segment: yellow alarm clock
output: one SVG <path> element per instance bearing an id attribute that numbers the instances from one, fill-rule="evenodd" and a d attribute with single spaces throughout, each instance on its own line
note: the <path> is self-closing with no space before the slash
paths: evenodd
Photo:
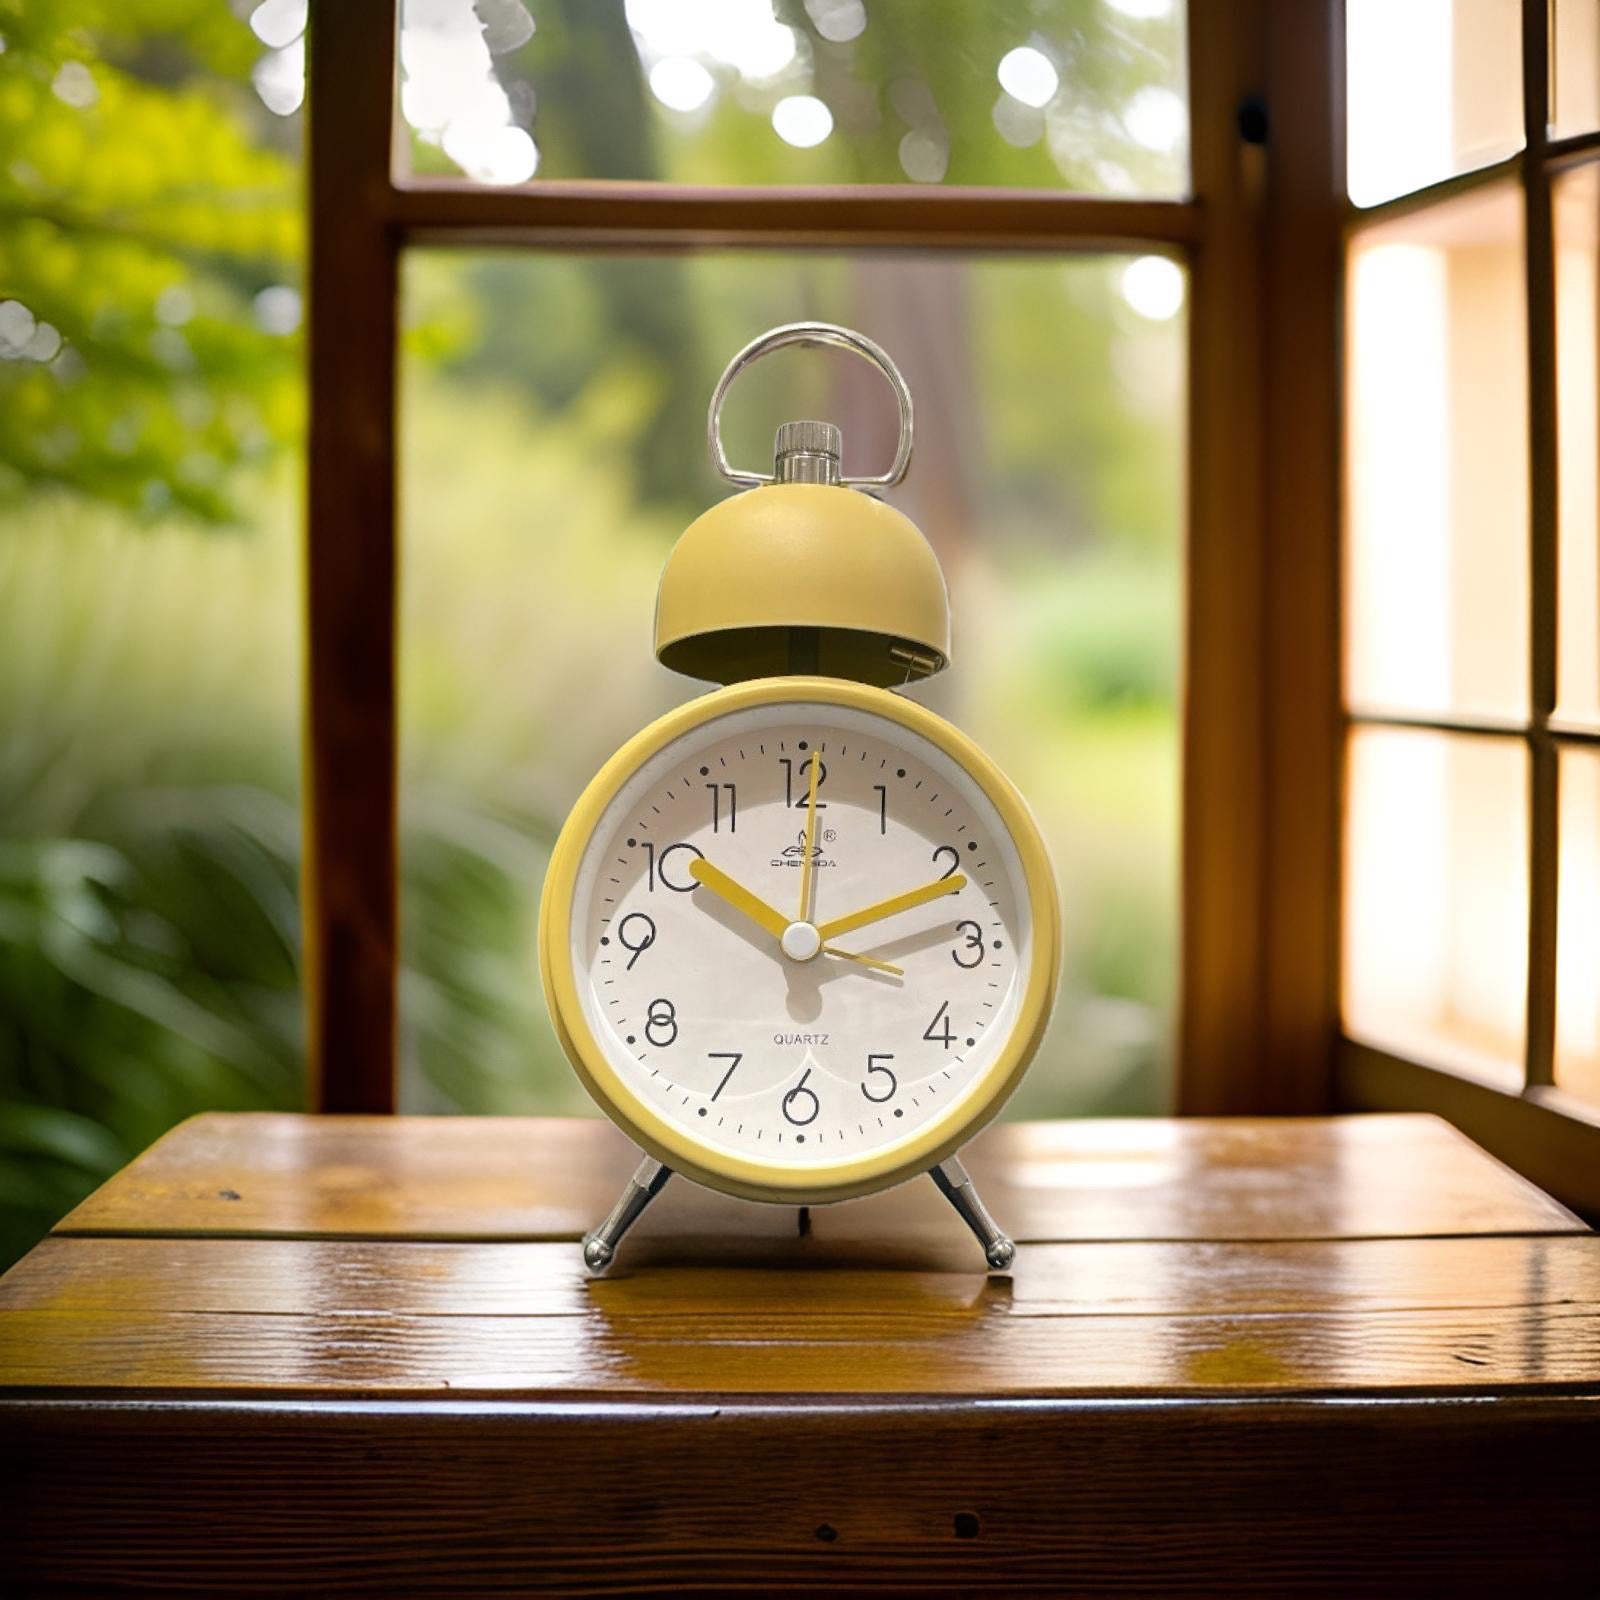
<path id="1" fill-rule="evenodd" d="M 674 547 L 661 579 L 656 612 L 656 654 L 667 666 L 728 685 L 663 716 L 624 745 L 589 784 L 562 828 L 546 877 L 538 929 L 542 976 L 556 1033 L 587 1091 L 646 1156 L 611 1214 L 583 1243 L 588 1266 L 602 1272 L 628 1229 L 672 1173 L 752 1201 L 805 1206 L 863 1195 L 928 1172 L 974 1231 L 992 1269 L 1009 1267 L 1015 1249 L 981 1203 L 955 1152 L 1001 1109 L 1037 1050 L 1055 997 L 1060 945 L 1059 901 L 1048 853 L 1025 801 L 997 766 L 951 723 L 893 691 L 949 661 L 949 599 L 936 557 L 913 523 L 869 494 L 902 478 L 912 450 L 912 398 L 889 356 L 862 335 L 819 322 L 774 329 L 736 355 L 714 392 L 707 425 L 713 464 L 745 490 L 700 516 Z M 792 343 L 844 347 L 877 363 L 895 391 L 902 421 L 895 461 L 882 478 L 843 479 L 838 428 L 810 421 L 780 427 L 772 476 L 734 471 L 720 443 L 720 408 L 734 377 L 761 354 Z"/>

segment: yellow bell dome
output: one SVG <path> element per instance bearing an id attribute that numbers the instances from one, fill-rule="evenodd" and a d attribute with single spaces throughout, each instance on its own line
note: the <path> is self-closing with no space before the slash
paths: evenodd
<path id="1" fill-rule="evenodd" d="M 937 672 L 950 657 L 949 599 L 942 570 L 925 537 L 905 515 L 857 490 L 823 483 L 781 482 L 737 494 L 700 515 L 672 548 L 660 580 L 654 620 L 657 659 L 676 672 L 723 683 L 794 672 L 818 673 L 888 687 Z"/>
<path id="2" fill-rule="evenodd" d="M 862 491 L 890 488 L 905 475 L 912 451 L 913 413 L 910 392 L 887 352 L 860 333 L 828 323 L 804 322 L 774 329 L 748 344 L 730 363 L 712 394 L 706 438 L 712 464 L 723 477 L 747 490 L 713 507 L 692 523 L 671 551 L 659 583 L 655 620 L 655 654 L 664 665 L 693 677 L 724 683 L 788 674 L 821 674 L 892 688 L 943 669 L 950 656 L 949 601 L 942 570 L 927 540 L 908 518 Z M 893 464 L 882 476 L 850 479 L 842 476 L 842 437 L 836 425 L 817 421 L 788 421 L 777 429 L 772 476 L 736 470 L 727 461 L 719 430 L 720 407 L 735 377 L 753 361 L 788 344 L 844 349 L 873 363 L 887 380 L 899 404 L 900 434 Z"/>

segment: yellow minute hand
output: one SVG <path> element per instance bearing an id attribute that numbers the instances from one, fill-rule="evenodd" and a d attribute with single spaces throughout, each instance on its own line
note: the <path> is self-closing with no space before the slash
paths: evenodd
<path id="1" fill-rule="evenodd" d="M 807 921 L 811 919 L 811 892 L 815 843 L 817 807 L 817 795 L 821 765 L 817 755 L 813 754 L 810 760 L 810 772 L 802 864 L 798 918 Z"/>
<path id="2" fill-rule="evenodd" d="M 958 892 L 968 881 L 962 873 L 955 874 L 882 901 L 818 926 L 818 933 L 825 940 L 897 914 L 946 895 Z"/>

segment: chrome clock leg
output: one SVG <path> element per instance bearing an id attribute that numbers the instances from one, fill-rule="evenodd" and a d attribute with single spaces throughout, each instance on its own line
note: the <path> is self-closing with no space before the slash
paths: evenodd
<path id="1" fill-rule="evenodd" d="M 584 1238 L 583 1253 L 586 1265 L 597 1274 L 605 1271 L 613 1260 L 618 1244 L 671 1176 L 671 1169 L 647 1156 L 637 1169 L 605 1221 Z"/>
<path id="2" fill-rule="evenodd" d="M 930 1176 L 983 1246 L 989 1269 L 1003 1272 L 1013 1264 L 1016 1246 L 999 1228 L 983 1203 L 959 1159 L 952 1157 L 941 1164 L 930 1169 Z"/>

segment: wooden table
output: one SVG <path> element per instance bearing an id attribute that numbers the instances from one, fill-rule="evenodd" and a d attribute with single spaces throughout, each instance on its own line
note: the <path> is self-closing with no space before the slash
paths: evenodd
<path id="1" fill-rule="evenodd" d="M 1440 1122 L 1426 1117 L 1009 1125 L 977 1142 L 967 1163 L 1020 1252 L 1009 1277 L 986 1277 L 975 1244 L 928 1182 L 810 1214 L 731 1202 L 675 1180 L 600 1281 L 583 1272 L 576 1240 L 608 1207 L 634 1157 L 609 1125 L 589 1122 L 213 1116 L 182 1125 L 81 1206 L 0 1283 L 0 1591 L 25 1593 L 403 1595 L 690 1589 L 1230 1594 L 1600 1594 L 1600 1236 Z"/>

